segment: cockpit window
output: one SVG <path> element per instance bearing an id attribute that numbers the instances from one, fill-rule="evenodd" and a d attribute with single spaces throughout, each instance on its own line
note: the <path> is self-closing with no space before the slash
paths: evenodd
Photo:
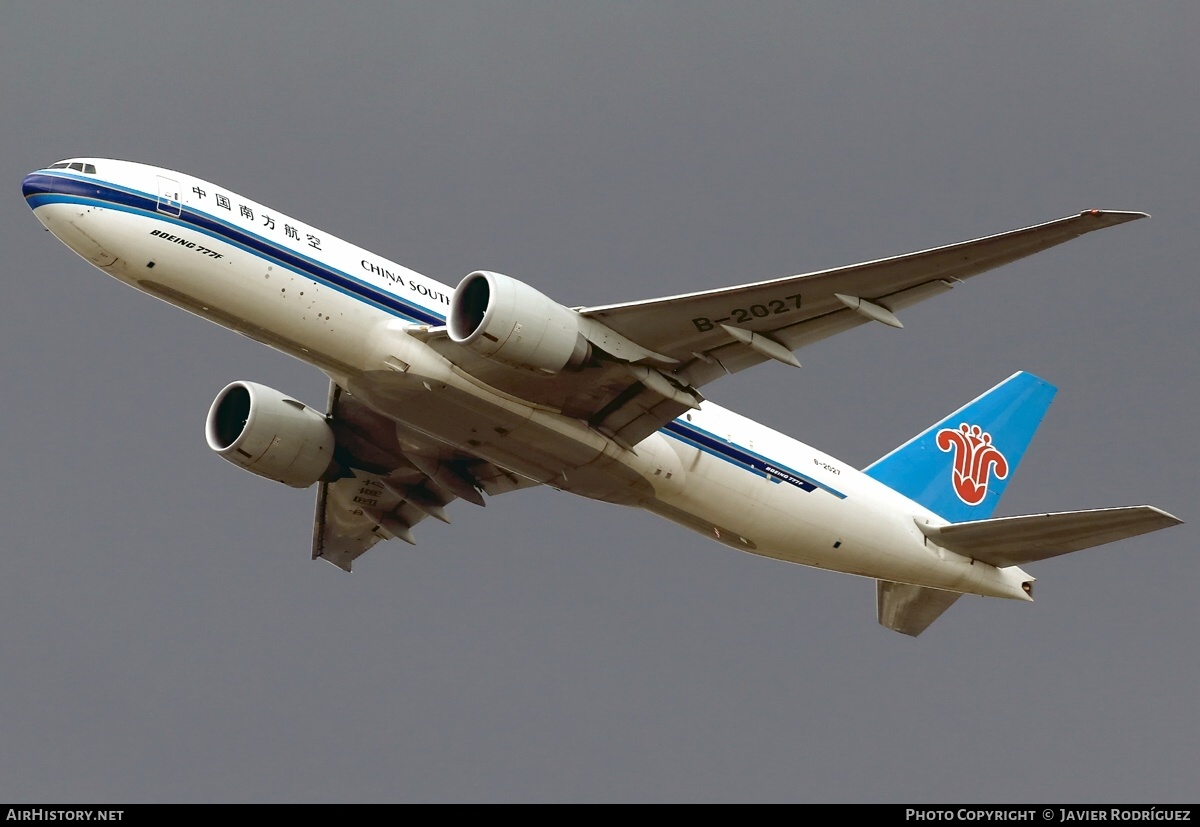
<path id="1" fill-rule="evenodd" d="M 71 162 L 63 161 L 50 165 L 48 169 L 69 169 L 90 174 L 96 174 L 95 164 L 79 162 Z"/>

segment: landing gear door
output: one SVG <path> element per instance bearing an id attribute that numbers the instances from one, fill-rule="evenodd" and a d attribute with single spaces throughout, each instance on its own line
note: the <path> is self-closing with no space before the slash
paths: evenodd
<path id="1" fill-rule="evenodd" d="M 180 190 L 178 181 L 158 175 L 158 195 L 157 210 L 161 213 L 178 218 L 181 214 Z"/>

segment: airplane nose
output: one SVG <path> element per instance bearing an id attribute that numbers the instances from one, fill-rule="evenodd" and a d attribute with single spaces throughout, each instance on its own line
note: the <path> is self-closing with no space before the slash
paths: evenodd
<path id="1" fill-rule="evenodd" d="M 22 184 L 22 191 L 25 198 L 28 199 L 35 196 L 47 194 L 52 192 L 52 187 L 53 179 L 49 176 L 36 172 L 25 175 Z"/>

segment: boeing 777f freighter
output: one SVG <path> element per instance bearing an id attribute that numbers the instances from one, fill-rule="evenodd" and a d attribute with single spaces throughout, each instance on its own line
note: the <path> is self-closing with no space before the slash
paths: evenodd
<path id="1" fill-rule="evenodd" d="M 995 508 L 1056 391 L 1030 373 L 1016 373 L 862 471 L 703 399 L 700 388 L 725 375 L 771 360 L 799 367 L 795 350 L 866 323 L 901 327 L 898 313 L 979 274 L 1088 233 L 1145 217 L 1143 213 L 1094 210 L 984 238 L 830 270 L 671 297 L 590 307 L 566 307 L 516 278 L 478 270 L 451 288 L 206 180 L 140 163 L 76 157 L 33 172 L 22 182 L 25 199 L 43 225 L 88 262 L 121 282 L 310 363 L 331 379 L 325 408 L 313 408 L 261 384 L 237 380 L 220 391 L 207 415 L 206 436 L 215 453 L 253 473 L 298 488 L 317 487 L 312 554 L 344 570 L 382 539 L 415 542 L 413 530 L 427 516 L 449 522 L 446 506 L 457 498 L 483 506 L 484 496 L 542 484 L 597 500 L 645 509 L 739 551 L 874 578 L 880 624 L 915 637 L 964 593 L 1031 601 L 1033 579 L 1021 565 L 1174 525 L 1180 520 L 1150 505 L 993 518 Z"/>

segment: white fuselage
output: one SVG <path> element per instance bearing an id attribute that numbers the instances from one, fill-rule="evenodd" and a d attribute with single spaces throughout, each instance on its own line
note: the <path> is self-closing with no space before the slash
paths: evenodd
<path id="1" fill-rule="evenodd" d="M 65 169 L 39 171 L 40 190 L 28 196 L 39 220 L 73 250 L 116 279 L 317 366 L 353 394 L 399 424 L 537 481 L 589 497 L 641 507 L 738 549 L 791 562 L 887 580 L 964 592 L 1029 600 L 1020 584 L 1031 579 L 1016 566 L 1002 569 L 949 552 L 927 541 L 917 523 L 944 524 L 945 520 L 839 460 L 707 401 L 629 450 L 580 421 L 489 387 L 451 363 L 410 330 L 443 324 L 454 289 L 219 186 L 177 172 L 114 160 L 78 159 L 94 165 L 96 174 Z"/>

